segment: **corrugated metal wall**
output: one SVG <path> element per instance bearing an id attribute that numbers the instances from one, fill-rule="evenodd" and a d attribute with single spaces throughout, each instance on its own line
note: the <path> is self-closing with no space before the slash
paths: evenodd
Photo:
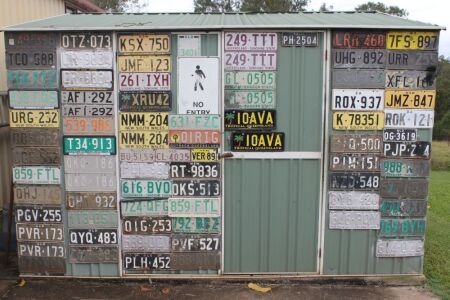
<path id="1" fill-rule="evenodd" d="M 302 159 L 229 159 L 225 161 L 225 209 L 224 272 L 231 273 L 317 272 L 317 263 L 320 205 L 321 159 L 317 158 L 308 160 Z M 322 148 L 323 106 L 323 36 L 320 32 L 319 47 L 279 47 L 278 54 L 276 92 L 277 131 L 286 132 L 286 151 L 295 152 L 312 152 L 320 156 Z M 224 144 L 229 149 L 229 139 Z"/>
<path id="2" fill-rule="evenodd" d="M 11 152 L 9 139 L 9 135 L 10 127 L 0 127 L 0 196 L 2 207 L 5 212 L 9 209 L 9 205 L 11 182 Z M 9 123 L 8 105 L 7 96 L 3 95 L 0 95 L 0 125 Z"/>

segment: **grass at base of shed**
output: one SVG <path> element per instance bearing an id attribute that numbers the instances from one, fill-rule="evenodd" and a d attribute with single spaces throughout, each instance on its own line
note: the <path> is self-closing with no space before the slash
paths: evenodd
<path id="1" fill-rule="evenodd" d="M 434 293 L 446 300 L 450 300 L 450 171 L 438 171 L 434 170 L 431 174 L 427 218 L 426 240 L 425 249 L 425 262 L 424 269 L 428 284 Z"/>
<path id="2" fill-rule="evenodd" d="M 435 170 L 445 170 L 450 171 L 450 141 L 433 141 L 432 144 L 431 161 L 432 169 Z"/>

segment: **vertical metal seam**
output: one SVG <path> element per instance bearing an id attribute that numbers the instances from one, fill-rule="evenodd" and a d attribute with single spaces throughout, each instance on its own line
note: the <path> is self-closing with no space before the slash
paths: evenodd
<path id="1" fill-rule="evenodd" d="M 224 121 L 224 80 L 223 55 L 222 32 L 217 32 L 218 42 L 218 49 L 217 53 L 219 56 L 220 66 L 219 73 L 220 87 L 219 92 L 220 90 L 219 110 L 221 114 L 221 131 L 222 141 L 220 151 L 222 154 L 224 151 L 225 140 Z M 225 159 L 222 158 L 219 162 L 221 166 L 221 200 L 221 231 L 221 243 L 220 268 L 217 275 L 222 275 L 224 272 L 224 254 L 225 246 L 224 242 L 225 222 L 225 208 L 224 204 L 225 196 Z M 202 35 L 200 35 L 200 39 L 202 39 Z"/>

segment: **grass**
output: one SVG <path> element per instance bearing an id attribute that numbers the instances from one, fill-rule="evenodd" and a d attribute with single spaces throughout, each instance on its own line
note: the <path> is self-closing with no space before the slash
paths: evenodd
<path id="1" fill-rule="evenodd" d="M 431 159 L 432 169 L 435 170 L 445 170 L 450 171 L 450 143 L 446 141 L 433 141 L 432 146 Z"/>
<path id="2" fill-rule="evenodd" d="M 425 253 L 425 262 L 424 269 L 427 281 L 434 293 L 442 297 L 443 299 L 450 300 L 450 171 L 438 171 L 434 170 L 431 174 L 429 197 L 429 203 L 427 215 L 427 223 Z"/>

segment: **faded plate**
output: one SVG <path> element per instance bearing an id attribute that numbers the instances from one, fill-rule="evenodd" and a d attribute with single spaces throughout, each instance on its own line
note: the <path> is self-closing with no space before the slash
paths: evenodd
<path id="1" fill-rule="evenodd" d="M 113 40 L 111 32 L 88 32 L 85 31 L 81 32 L 77 32 L 61 33 L 61 48 L 66 49 L 84 49 L 82 50 L 91 49 L 99 49 L 104 48 L 108 49 L 112 48 L 112 42 Z"/>
<path id="2" fill-rule="evenodd" d="M 17 223 L 16 226 L 17 240 L 20 241 L 64 241 L 64 224 L 44 224 L 22 223 Z"/>
<path id="3" fill-rule="evenodd" d="M 427 209 L 427 202 L 424 200 L 382 200 L 380 206 L 380 211 L 382 216 L 391 217 L 425 217 Z"/>
<path id="4" fill-rule="evenodd" d="M 63 106 L 62 110 L 63 120 L 67 117 L 113 117 L 113 110 L 114 108 L 112 104 L 83 104 L 79 105 L 75 104 L 67 104 Z"/>
<path id="5" fill-rule="evenodd" d="M 119 146 L 120 148 L 137 149 L 165 149 L 169 148 L 168 139 L 168 131 L 120 131 L 119 134 L 120 141 Z"/>
<path id="6" fill-rule="evenodd" d="M 56 185 L 14 185 L 13 191 L 14 195 L 14 204 L 57 204 L 55 205 L 61 204 L 61 188 Z"/>
<path id="7" fill-rule="evenodd" d="M 275 91 L 255 91 L 225 90 L 225 108 L 230 109 L 276 109 L 276 95 Z"/>
<path id="8" fill-rule="evenodd" d="M 384 89 L 332 89 L 332 110 L 383 110 L 384 106 Z"/>
<path id="9" fill-rule="evenodd" d="M 85 173 L 87 174 L 79 173 L 75 173 L 73 174 L 65 174 L 65 179 L 66 191 L 90 192 L 103 191 L 116 191 L 116 174 L 99 174 L 97 173 L 93 174 Z"/>
<path id="10" fill-rule="evenodd" d="M 383 141 L 386 142 L 415 142 L 417 139 L 417 129 L 384 129 L 383 134 Z"/>
<path id="11" fill-rule="evenodd" d="M 118 72 L 172 72 L 172 65 L 171 56 L 169 55 L 119 55 L 117 59 L 118 67 Z"/>
<path id="12" fill-rule="evenodd" d="M 383 237 L 399 237 L 408 236 L 406 237 L 413 236 L 424 236 L 425 232 L 425 219 L 407 219 L 381 219 L 380 226 L 380 231 L 379 235 Z"/>
<path id="13" fill-rule="evenodd" d="M 220 269 L 220 260 L 221 258 L 220 253 L 214 252 L 204 252 L 200 253 L 192 252 L 177 252 L 172 254 L 171 259 L 171 269 L 174 270 L 216 270 Z"/>
<path id="14" fill-rule="evenodd" d="M 18 256 L 36 257 L 40 257 L 65 258 L 65 252 L 64 243 L 46 242 L 35 242 L 23 241 L 17 243 L 17 252 Z"/>
<path id="15" fill-rule="evenodd" d="M 12 150 L 12 161 L 14 165 L 61 165 L 61 155 L 59 147 L 14 147 Z"/>
<path id="16" fill-rule="evenodd" d="M 46 109 L 57 108 L 59 107 L 58 96 L 58 91 L 23 91 L 9 90 L 9 104 L 10 108 L 19 109 Z"/>
<path id="17" fill-rule="evenodd" d="M 270 71 L 225 71 L 225 90 L 275 90 L 276 86 L 276 72 Z"/>
<path id="18" fill-rule="evenodd" d="M 170 178 L 191 178 L 195 179 L 216 178 L 220 178 L 221 176 L 220 167 L 220 163 L 210 163 L 202 162 L 204 163 L 195 162 L 197 163 L 172 162 L 170 165 Z"/>
<path id="19" fill-rule="evenodd" d="M 135 179 L 141 178 L 158 179 L 169 179 L 169 163 L 139 163 L 121 162 L 120 166 L 120 170 L 121 178 L 126 179 L 124 178 Z"/>
<path id="20" fill-rule="evenodd" d="M 370 30 L 364 31 L 347 30 L 347 31 L 340 30 L 338 31 L 333 31 L 332 36 L 332 47 L 334 48 L 365 49 L 377 48 L 381 49 L 385 49 L 385 40 L 386 42 L 385 32 L 379 32 Z"/>
<path id="21" fill-rule="evenodd" d="M 7 70 L 7 84 L 9 89 L 28 89 L 33 90 L 40 89 L 40 90 L 57 89 L 58 87 L 58 83 L 56 70 Z"/>
<path id="22" fill-rule="evenodd" d="M 20 129 L 11 129 L 10 134 L 12 147 L 27 146 L 25 147 L 40 146 L 60 146 L 60 133 L 59 129 L 51 129 L 23 128 Z"/>
<path id="23" fill-rule="evenodd" d="M 386 50 L 381 50 L 375 49 L 371 50 L 365 49 L 333 49 L 332 52 L 332 60 L 334 68 L 357 68 L 362 69 L 366 68 L 371 69 L 384 68 L 386 61 Z"/>
<path id="24" fill-rule="evenodd" d="M 113 89 L 113 74 L 112 70 L 98 70 L 94 71 L 80 70 L 61 70 L 61 82 L 62 88 L 69 89 L 86 89 L 90 90 L 95 89 Z"/>
<path id="25" fill-rule="evenodd" d="M 434 110 L 428 110 L 416 109 L 412 110 L 398 109 L 385 109 L 385 127 L 388 128 L 432 128 L 434 123 Z"/>
<path id="26" fill-rule="evenodd" d="M 435 89 L 436 85 L 436 74 L 435 70 L 429 71 L 402 70 L 386 70 L 386 83 L 385 87 L 391 89 Z"/>
<path id="27" fill-rule="evenodd" d="M 119 121 L 120 127 L 118 128 L 122 131 L 135 131 L 158 130 L 162 131 L 164 130 L 168 130 L 168 113 L 138 112 L 140 113 L 132 112 L 119 112 Z"/>
<path id="28" fill-rule="evenodd" d="M 333 112 L 333 129 L 338 130 L 382 130 L 384 126 L 384 112 L 366 112 L 356 111 L 354 112 Z"/>
<path id="29" fill-rule="evenodd" d="M 224 32 L 224 47 L 225 51 L 277 51 L 278 47 L 278 34 L 275 32 Z"/>
<path id="30" fill-rule="evenodd" d="M 220 217 L 221 213 L 221 203 L 220 198 L 169 198 L 168 207 L 168 215 L 171 217 Z"/>
<path id="31" fill-rule="evenodd" d="M 191 151 L 187 149 L 128 149 L 124 148 L 120 150 L 119 159 L 121 162 L 140 163 L 165 162 L 180 161 L 191 161 Z M 216 152 L 218 150 L 214 149 Z"/>
<path id="32" fill-rule="evenodd" d="M 119 110 L 123 112 L 132 111 L 136 112 L 165 111 L 170 111 L 172 106 L 172 96 L 170 91 L 165 92 L 119 92 Z"/>
<path id="33" fill-rule="evenodd" d="M 118 240 L 117 229 L 68 229 L 69 241 L 69 245 L 84 245 L 82 244 L 91 245 L 98 245 L 102 244 L 106 245 L 117 244 Z"/>
<path id="34" fill-rule="evenodd" d="M 116 141 L 114 136 L 104 137 L 87 137 L 69 136 L 65 136 L 63 141 L 64 149 L 64 154 L 73 155 L 116 155 Z"/>
<path id="35" fill-rule="evenodd" d="M 390 177 L 428 177 L 430 174 L 430 168 L 431 164 L 430 160 L 408 159 L 381 159 L 381 176 Z"/>
<path id="36" fill-rule="evenodd" d="M 62 223 L 62 211 L 60 206 L 34 205 L 15 205 L 15 217 L 16 223 L 27 222 L 53 223 Z"/>
<path id="37" fill-rule="evenodd" d="M 377 240 L 376 249 L 376 257 L 403 257 L 424 256 L 424 244 L 423 240 Z"/>
<path id="38" fill-rule="evenodd" d="M 65 271 L 66 263 L 65 258 L 53 257 L 50 258 L 46 257 L 30 257 L 18 256 L 18 262 L 19 270 L 21 274 L 44 275 L 44 276 L 55 275 L 64 275 Z"/>
<path id="39" fill-rule="evenodd" d="M 330 140 L 330 152 L 338 152 L 377 153 L 381 153 L 382 151 L 383 138 L 381 134 L 332 134 Z"/>
<path id="40" fill-rule="evenodd" d="M 170 243 L 171 239 L 170 236 L 158 235 L 127 235 L 122 235 L 122 251 L 141 251 L 145 252 L 151 249 L 151 252 L 170 252 Z"/>
<path id="41" fill-rule="evenodd" d="M 142 53 L 165 54 L 169 54 L 171 51 L 171 38 L 170 34 L 154 33 L 146 33 L 144 34 L 120 34 L 118 37 L 118 52 L 123 53 L 133 54 Z"/>
<path id="42" fill-rule="evenodd" d="M 171 181 L 167 180 L 121 180 L 120 184 L 121 192 L 122 197 L 127 198 L 166 198 L 170 196 L 171 192 Z"/>
<path id="43" fill-rule="evenodd" d="M 115 210 L 117 207 L 117 200 L 115 192 L 66 192 L 66 208 L 69 210 L 97 209 L 98 210 Z"/>
<path id="44" fill-rule="evenodd" d="M 169 130 L 169 143 L 170 147 L 177 148 L 186 148 L 219 147 L 221 143 L 221 130 Z"/>
<path id="45" fill-rule="evenodd" d="M 61 53 L 61 59 L 60 63 L 62 69 L 112 69 L 113 65 L 113 52 L 111 51 L 91 50 L 93 51 L 66 51 L 62 50 Z"/>
<path id="46" fill-rule="evenodd" d="M 64 135 L 114 135 L 115 122 L 114 117 L 91 117 L 87 118 L 81 117 L 63 117 L 63 131 Z"/>
<path id="47" fill-rule="evenodd" d="M 276 110 L 225 110 L 224 125 L 226 130 L 253 129 L 257 129 L 270 130 L 276 128 Z"/>
<path id="48" fill-rule="evenodd" d="M 384 148 L 383 155 L 386 157 L 396 157 L 417 158 L 423 158 L 428 159 L 431 155 L 431 143 L 429 142 L 418 141 L 418 142 L 383 142 Z"/>
<path id="49" fill-rule="evenodd" d="M 172 236 L 171 247 L 172 251 L 177 252 L 189 252 L 193 251 L 197 252 L 198 251 L 202 252 L 219 251 L 221 250 L 221 236 L 219 235 L 186 234 L 182 234 Z"/>
<path id="50" fill-rule="evenodd" d="M 221 195 L 221 180 L 172 180 L 172 196 L 179 197 L 216 197 Z"/>
<path id="51" fill-rule="evenodd" d="M 58 34 L 55 32 L 5 32 L 5 46 L 6 50 L 14 50 L 21 49 L 38 48 L 45 49 L 50 48 L 50 49 L 54 48 L 55 50 L 59 41 L 58 38 Z"/>
<path id="52" fill-rule="evenodd" d="M 221 230 L 221 225 L 220 218 L 216 217 L 211 218 L 209 217 L 172 217 L 172 231 L 175 232 L 198 233 L 219 233 Z"/>
<path id="53" fill-rule="evenodd" d="M 238 51 L 234 51 L 232 52 L 225 52 L 224 56 L 224 68 L 227 70 L 277 70 L 277 52 L 262 52 L 248 51 L 244 52 Z"/>
<path id="54" fill-rule="evenodd" d="M 423 70 L 430 70 L 437 67 L 438 61 L 438 51 L 408 51 L 388 50 L 386 60 L 386 69 L 393 69 L 397 70 L 400 69 Z"/>
<path id="55" fill-rule="evenodd" d="M 386 179 L 382 178 L 380 186 L 380 197 L 387 199 L 425 199 L 428 195 L 428 183 L 427 179 L 400 179 L 388 178 Z"/>
<path id="56" fill-rule="evenodd" d="M 329 199 L 329 209 L 360 210 L 378 210 L 379 206 L 380 197 L 378 193 L 362 192 L 358 192 L 352 191 L 348 192 L 340 191 L 328 191 Z"/>
<path id="57" fill-rule="evenodd" d="M 357 69 L 356 70 L 350 69 L 335 69 L 332 73 L 332 88 L 353 88 L 355 87 L 362 88 L 381 89 L 385 87 L 385 71 L 375 69 L 371 70 Z"/>
<path id="58" fill-rule="evenodd" d="M 119 90 L 122 91 L 170 91 L 171 87 L 171 73 L 159 73 L 154 72 L 150 73 L 119 73 Z"/>
<path id="59" fill-rule="evenodd" d="M 73 246 L 68 248 L 68 262 L 71 263 L 118 263 L 119 259 L 119 250 L 117 246 Z"/>
<path id="60" fill-rule="evenodd" d="M 331 172 L 329 178 L 329 184 L 330 190 L 378 190 L 379 186 L 380 176 L 378 172 L 376 173 L 360 172 L 356 173 L 338 172 Z"/>
<path id="61" fill-rule="evenodd" d="M 68 228 L 113 228 L 118 226 L 118 215 L 117 211 L 105 210 L 72 210 L 67 212 Z"/>
<path id="62" fill-rule="evenodd" d="M 330 211 L 329 222 L 329 229 L 360 229 L 364 230 L 369 229 L 380 229 L 380 213 L 373 211 Z"/>
<path id="63" fill-rule="evenodd" d="M 64 158 L 64 170 L 66 174 L 85 173 L 94 173 L 111 174 L 115 174 L 116 170 L 116 160 L 114 156 L 81 156 L 65 155 Z"/>
<path id="64" fill-rule="evenodd" d="M 363 154 L 355 153 L 351 154 L 335 153 L 331 153 L 329 159 L 330 163 L 329 170 L 332 171 L 380 171 L 379 154 Z"/>
<path id="65" fill-rule="evenodd" d="M 168 215 L 168 199 L 160 200 L 149 200 L 141 199 L 133 201 L 126 201 L 130 199 L 122 199 L 121 204 L 121 210 L 122 216 L 161 216 Z"/>
<path id="66" fill-rule="evenodd" d="M 10 128 L 58 128 L 60 124 L 59 121 L 59 109 L 41 110 L 21 110 L 9 109 L 10 124 Z"/>
<path id="67" fill-rule="evenodd" d="M 172 226 L 171 219 L 166 216 L 157 216 L 153 217 L 147 216 L 128 216 L 122 218 L 122 234 L 139 234 L 143 235 L 150 234 L 170 234 L 172 230 Z"/>
<path id="68" fill-rule="evenodd" d="M 176 114 L 174 115 L 170 114 L 168 120 L 169 128 L 172 130 L 178 129 L 181 130 L 220 130 L 221 126 L 221 119 L 219 115 L 196 115 Z"/>
<path id="69" fill-rule="evenodd" d="M 413 50 L 417 49 L 424 50 L 438 50 L 438 37 L 439 31 L 390 31 L 386 33 L 387 39 L 387 44 L 386 42 L 387 49 L 406 49 Z"/>
<path id="70" fill-rule="evenodd" d="M 61 172 L 59 167 L 35 166 L 14 166 L 12 172 L 13 176 L 13 183 L 18 184 L 60 184 L 61 180 L 60 176 Z"/>
<path id="71" fill-rule="evenodd" d="M 112 105 L 114 102 L 114 96 L 112 91 L 61 91 L 61 104 L 101 104 Z"/>
<path id="72" fill-rule="evenodd" d="M 412 109 L 416 108 L 421 109 L 433 109 L 435 106 L 436 91 L 432 90 L 386 90 L 385 95 L 385 108 L 407 108 Z"/>

